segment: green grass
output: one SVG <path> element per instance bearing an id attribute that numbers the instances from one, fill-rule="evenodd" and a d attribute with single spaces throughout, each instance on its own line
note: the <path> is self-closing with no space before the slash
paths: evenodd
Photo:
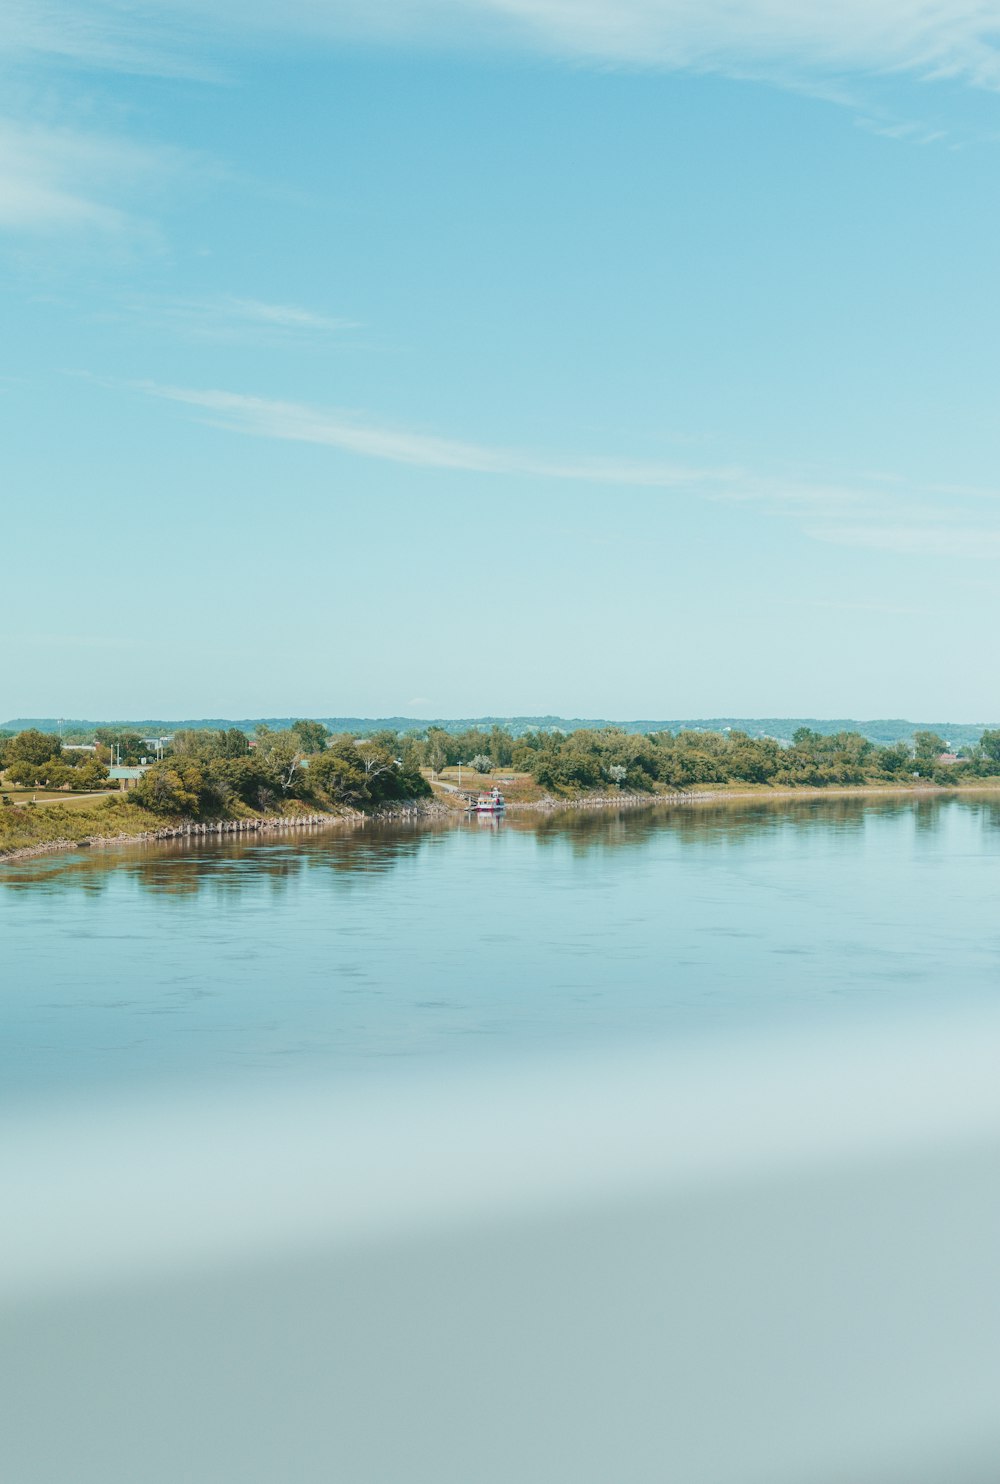
<path id="1" fill-rule="evenodd" d="M 50 805 L 57 804 L 72 808 L 88 808 L 101 801 L 117 794 L 117 790 L 94 791 L 75 794 L 62 791 L 48 791 L 42 788 L 34 789 L 15 789 L 6 787 L 0 790 L 0 796 L 9 799 L 13 806 L 23 807 L 31 803 Z"/>
<path id="2" fill-rule="evenodd" d="M 74 843 L 94 837 L 135 836 L 176 823 L 175 819 L 152 815 L 130 804 L 120 795 L 100 799 L 63 800 L 58 803 L 16 806 L 0 806 L 0 856 L 20 849 L 63 842 Z"/>

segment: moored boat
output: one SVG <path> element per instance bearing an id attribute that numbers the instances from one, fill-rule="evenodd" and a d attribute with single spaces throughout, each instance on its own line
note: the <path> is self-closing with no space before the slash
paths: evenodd
<path id="1" fill-rule="evenodd" d="M 505 809 L 505 800 L 503 795 L 495 785 L 489 794 L 480 794 L 473 809 L 478 814 L 493 814 L 501 812 Z"/>

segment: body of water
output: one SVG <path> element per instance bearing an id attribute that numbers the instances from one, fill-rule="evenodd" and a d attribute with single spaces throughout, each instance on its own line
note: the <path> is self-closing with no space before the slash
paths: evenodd
<path id="1" fill-rule="evenodd" d="M 325 831 L 257 843 L 178 842 L 50 856 L 0 867 L 0 1097 L 6 1104 L 164 1082 L 249 1083 L 307 1074 L 339 1080 L 397 1064 L 459 1063 L 478 1057 L 715 1033 L 805 1014 L 833 1016 L 911 1002 L 925 1008 L 1000 996 L 1000 802 L 968 796 L 941 800 L 838 800 L 522 816 L 504 824 Z"/>

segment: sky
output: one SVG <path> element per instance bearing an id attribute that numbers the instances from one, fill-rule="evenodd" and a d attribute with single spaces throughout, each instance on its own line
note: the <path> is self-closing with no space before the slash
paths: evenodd
<path id="1" fill-rule="evenodd" d="M 507 0 L 71 0 L 5 0 L 0 15 L 0 518 L 4 628 L 0 715 L 96 718 L 292 715 L 838 716 L 1000 721 L 1000 682 L 995 661 L 1000 565 L 1000 54 L 999 0 Z"/>

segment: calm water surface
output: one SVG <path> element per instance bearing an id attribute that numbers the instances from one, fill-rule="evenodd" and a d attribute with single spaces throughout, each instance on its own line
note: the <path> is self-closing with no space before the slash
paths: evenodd
<path id="1" fill-rule="evenodd" d="M 1000 995 L 1000 802 L 967 798 L 929 801 L 828 801 L 585 814 L 443 828 L 373 828 L 351 835 L 327 831 L 282 842 L 145 846 L 53 856 L 0 868 L 0 1102 L 161 1081 L 234 1082 L 281 1079 L 299 1071 L 342 1079 L 396 1063 L 453 1063 L 479 1056 L 698 1034 L 807 1014 L 841 1015 L 904 1001 L 946 1008 L 960 998 Z"/>

